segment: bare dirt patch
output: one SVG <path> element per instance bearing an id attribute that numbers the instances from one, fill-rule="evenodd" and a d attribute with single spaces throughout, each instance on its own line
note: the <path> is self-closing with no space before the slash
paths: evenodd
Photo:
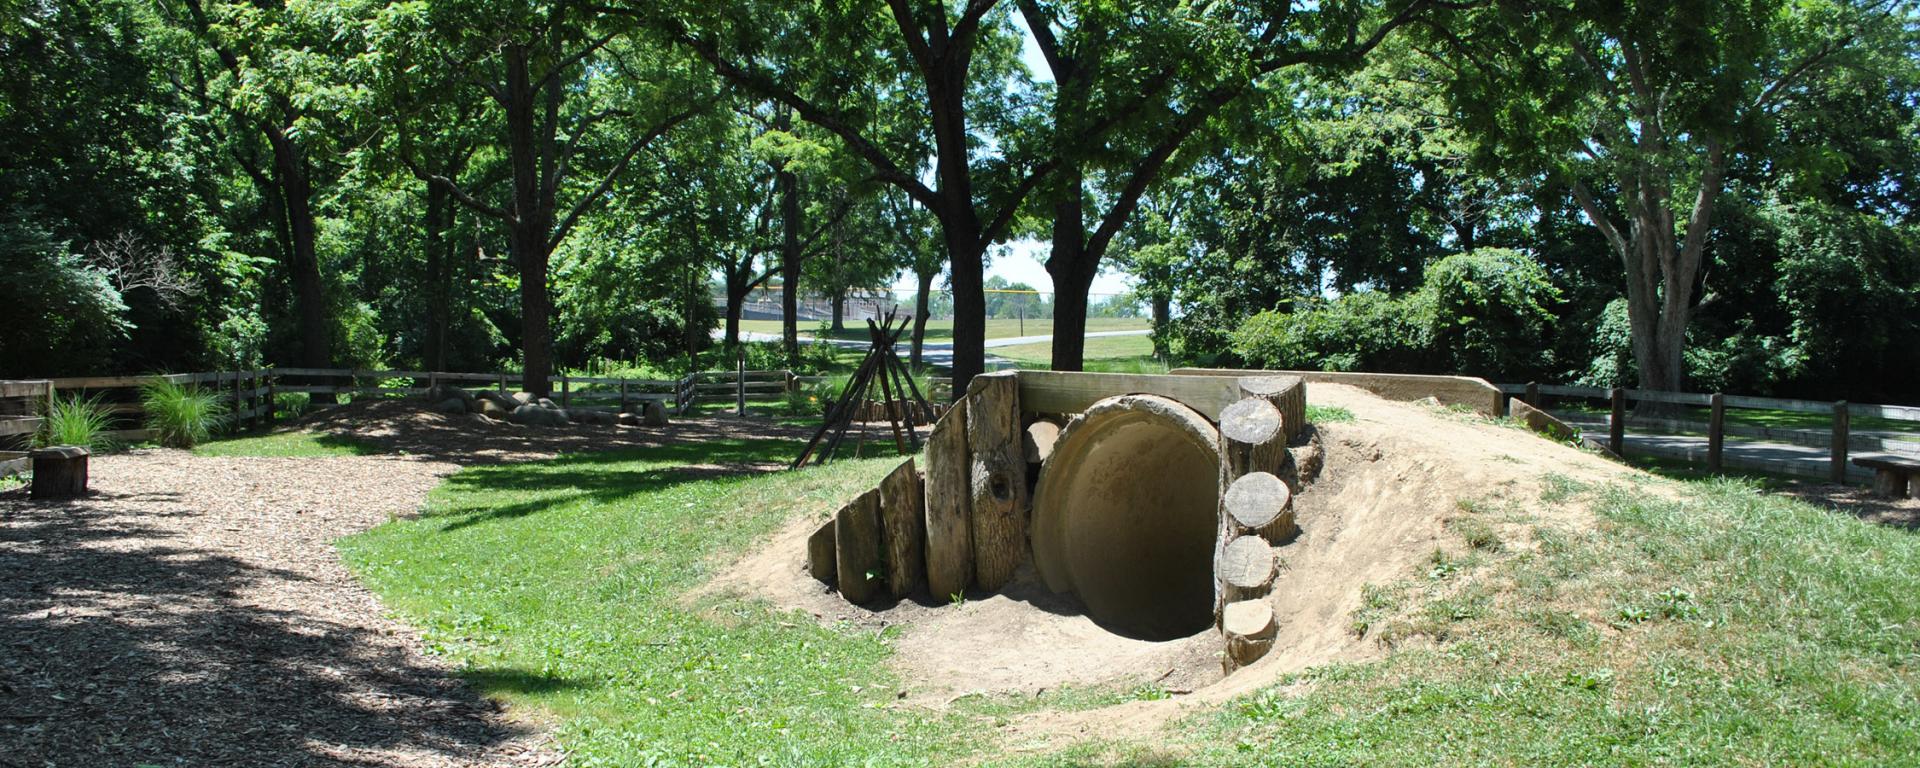
<path id="1" fill-rule="evenodd" d="M 1286 564 L 1275 585 L 1277 611 L 1283 620 L 1272 654 L 1225 679 L 1219 671 L 1219 640 L 1211 630 L 1164 643 L 1135 640 L 1107 631 L 1082 614 L 1072 597 L 1053 595 L 1029 577 L 998 595 L 975 596 L 956 608 L 941 601 L 906 602 L 869 609 L 850 605 L 805 574 L 804 539 L 832 510 L 822 509 L 800 516 L 717 578 L 714 583 L 772 600 L 783 608 L 804 610 L 826 621 L 847 621 L 866 626 L 903 625 L 894 660 L 909 686 L 908 700 L 938 708 L 968 694 L 1031 695 L 1063 687 L 1156 686 L 1174 695 L 1084 711 L 1044 711 L 1018 717 L 1004 734 L 1014 749 L 1045 749 L 1085 738 L 1144 735 L 1198 707 L 1214 706 L 1313 665 L 1370 658 L 1382 652 L 1376 643 L 1355 636 L 1349 627 L 1364 585 L 1388 583 L 1416 572 L 1437 547 L 1461 545 L 1445 521 L 1462 514 L 1461 501 L 1527 504 L 1546 522 L 1573 527 L 1591 525 L 1584 507 L 1538 503 L 1551 475 L 1591 484 L 1644 475 L 1601 457 L 1512 428 L 1426 405 L 1383 400 L 1348 386 L 1322 384 L 1308 388 L 1313 405 L 1346 407 L 1356 419 L 1317 426 L 1327 462 L 1319 480 L 1296 497 L 1302 536 L 1278 551 Z"/>
<path id="2" fill-rule="evenodd" d="M 308 458 L 203 457 L 176 450 L 144 450 L 92 459 L 92 497 L 64 503 L 30 502 L 22 490 L 0 494 L 0 745 L 0 766 L 193 765 L 300 766 L 516 766 L 553 764 L 561 760 L 536 723 L 516 722 L 423 650 L 414 630 L 393 619 L 339 560 L 332 541 L 417 510 L 428 491 L 463 464 L 540 459 L 561 453 L 649 446 L 689 440 L 783 436 L 793 430 L 737 419 L 684 419 L 667 428 L 526 428 L 421 412 L 415 402 L 377 402 L 332 409 L 293 427 L 347 436 L 397 455 Z"/>

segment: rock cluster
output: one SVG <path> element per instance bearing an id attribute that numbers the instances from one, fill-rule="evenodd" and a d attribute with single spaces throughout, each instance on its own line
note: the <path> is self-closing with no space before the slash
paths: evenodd
<path id="1" fill-rule="evenodd" d="M 648 399 L 638 401 L 636 411 L 618 412 L 613 410 L 585 408 L 565 409 L 550 400 L 526 392 L 506 393 L 493 390 L 472 391 L 449 385 L 441 385 L 431 388 L 425 398 L 431 411 L 451 415 L 478 414 L 487 418 L 524 426 L 558 427 L 573 424 L 596 426 L 665 426 L 669 421 L 664 407 L 658 400 Z"/>

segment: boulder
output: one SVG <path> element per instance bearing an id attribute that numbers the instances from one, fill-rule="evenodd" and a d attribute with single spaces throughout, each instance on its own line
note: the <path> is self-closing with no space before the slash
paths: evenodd
<path id="1" fill-rule="evenodd" d="M 614 412 L 602 410 L 574 409 L 568 413 L 576 423 L 599 426 L 612 426 L 617 422 Z"/>
<path id="2" fill-rule="evenodd" d="M 475 394 L 477 401 L 481 403 L 493 403 L 503 415 L 495 418 L 501 418 L 521 403 L 503 392 L 492 390 L 483 390 Z"/>
<path id="3" fill-rule="evenodd" d="M 459 399 L 467 404 L 468 410 L 473 410 L 472 406 L 476 399 L 476 395 L 472 392 L 454 385 L 446 384 L 440 384 L 430 388 L 425 396 L 427 400 L 436 404 L 452 399 Z"/>
<path id="4" fill-rule="evenodd" d="M 619 425 L 624 426 L 642 426 L 642 419 L 640 415 L 630 412 L 622 412 L 617 415 L 616 420 Z"/>
<path id="5" fill-rule="evenodd" d="M 542 397 L 544 398 L 538 398 L 535 402 L 541 407 L 549 409 L 560 409 L 560 406 L 552 400 Z"/>
<path id="6" fill-rule="evenodd" d="M 514 393 L 510 396 L 516 405 L 532 404 L 539 400 L 538 396 L 523 391 Z"/>
<path id="7" fill-rule="evenodd" d="M 476 412 L 492 419 L 506 419 L 516 405 L 512 407 L 503 405 L 495 399 L 483 397 L 476 401 Z"/>
<path id="8" fill-rule="evenodd" d="M 659 400 L 648 399 L 645 403 L 642 413 L 642 423 L 646 426 L 667 426 L 669 422 L 664 406 Z"/>
<path id="9" fill-rule="evenodd" d="M 469 410 L 467 401 L 457 397 L 453 397 L 439 401 L 430 408 L 433 412 L 452 415 L 466 414 Z"/>
<path id="10" fill-rule="evenodd" d="M 544 408 L 534 404 L 524 404 L 515 408 L 508 416 L 508 421 L 517 424 L 532 426 L 545 426 L 552 427 L 565 426 L 570 422 L 568 414 L 564 410 Z"/>

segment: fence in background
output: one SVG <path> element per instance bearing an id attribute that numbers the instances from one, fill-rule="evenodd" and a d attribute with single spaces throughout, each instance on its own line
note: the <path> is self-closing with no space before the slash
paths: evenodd
<path id="1" fill-rule="evenodd" d="M 1856 450 L 1888 453 L 1911 458 L 1920 458 L 1920 433 L 1873 431 L 1857 435 L 1851 421 L 1858 416 L 1905 422 L 1920 422 L 1920 407 L 1741 396 L 1718 393 L 1684 393 L 1634 389 L 1512 383 L 1495 385 L 1504 393 L 1515 395 L 1531 405 L 1545 408 L 1542 397 L 1557 397 L 1606 402 L 1607 406 L 1608 448 L 1617 454 L 1625 455 L 1627 426 L 1663 435 L 1688 433 L 1707 436 L 1706 464 L 1712 473 L 1725 471 L 1725 444 L 1727 435 L 1753 440 L 1824 449 L 1829 459 L 1824 473 L 1809 470 L 1807 461 L 1763 460 L 1742 461 L 1753 469 L 1821 477 L 1837 483 L 1847 480 L 1849 453 Z M 1829 430 L 1727 424 L 1725 415 L 1728 408 L 1819 414 L 1829 418 Z M 1707 419 L 1629 415 L 1628 402 L 1645 402 L 1708 408 Z"/>
<path id="2" fill-rule="evenodd" d="M 112 428 L 104 434 L 118 441 L 137 442 L 151 438 L 140 396 L 141 388 L 163 380 L 216 390 L 228 404 L 231 424 L 237 431 L 273 424 L 276 398 L 284 393 L 358 397 L 390 397 L 426 394 L 441 385 L 518 391 L 523 380 L 520 373 L 508 371 L 487 373 L 309 368 L 268 369 L 137 376 L 110 376 L 0 381 L 0 478 L 26 470 L 27 454 L 20 450 L 40 430 L 47 407 L 57 398 L 75 396 L 98 399 L 109 414 Z M 608 377 L 555 376 L 553 397 L 562 407 L 616 405 L 623 410 L 639 401 L 656 400 L 684 416 L 702 399 L 735 399 L 743 411 L 747 401 L 782 398 L 799 386 L 799 379 L 789 370 L 696 372 L 678 379 L 657 380 Z"/>

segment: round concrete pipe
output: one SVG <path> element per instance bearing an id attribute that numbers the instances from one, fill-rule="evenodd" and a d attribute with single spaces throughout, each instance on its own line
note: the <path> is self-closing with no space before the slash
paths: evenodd
<path id="1" fill-rule="evenodd" d="M 1033 503 L 1032 540 L 1036 568 L 1051 590 L 1077 594 L 1094 620 L 1119 633 L 1145 639 L 1170 639 L 1189 635 L 1212 626 L 1213 568 L 1222 462 L 1217 431 L 1205 417 L 1174 400 L 1150 395 L 1128 395 L 1103 399 L 1068 424 L 1043 465 Z"/>

